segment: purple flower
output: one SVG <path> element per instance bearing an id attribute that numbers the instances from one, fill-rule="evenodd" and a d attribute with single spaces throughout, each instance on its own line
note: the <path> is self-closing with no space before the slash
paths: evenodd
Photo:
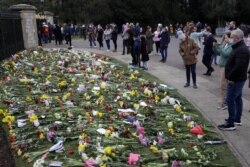
<path id="1" fill-rule="evenodd" d="M 174 160 L 172 163 L 171 167 L 181 167 L 180 161 Z"/>
<path id="2" fill-rule="evenodd" d="M 135 117 L 128 117 L 127 120 L 128 122 L 132 123 L 136 121 Z"/>
<path id="3" fill-rule="evenodd" d="M 140 135 L 139 134 L 139 139 L 140 143 L 144 146 L 148 146 L 149 142 L 148 138 L 144 137 L 146 136 Z"/>

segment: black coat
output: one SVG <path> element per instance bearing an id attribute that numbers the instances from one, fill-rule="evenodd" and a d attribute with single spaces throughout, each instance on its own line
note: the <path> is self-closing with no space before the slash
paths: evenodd
<path id="1" fill-rule="evenodd" d="M 225 69 L 225 77 L 230 81 L 243 81 L 247 80 L 247 73 L 249 62 L 250 57 L 250 53 L 248 48 L 244 42 L 243 40 L 233 45 L 232 46 L 233 50 L 226 64 Z"/>
<path id="2" fill-rule="evenodd" d="M 203 43 L 205 46 L 204 47 L 204 51 L 203 49 L 204 56 L 212 56 L 213 52 L 213 43 L 216 42 L 217 42 L 215 38 L 214 39 L 213 35 L 209 35 L 204 37 L 205 38 Z"/>
<path id="3" fill-rule="evenodd" d="M 158 36 L 161 37 L 160 44 L 160 48 L 164 48 L 168 47 L 169 42 L 170 44 L 170 38 L 169 33 L 166 29 L 166 31 L 164 31 L 161 33 L 162 34 Z"/>
<path id="4" fill-rule="evenodd" d="M 112 31 L 111 36 L 112 41 L 113 40 L 117 40 L 118 34 L 118 28 L 119 27 L 115 26 Z"/>
<path id="5" fill-rule="evenodd" d="M 140 50 L 141 54 L 141 61 L 143 61 L 144 62 L 149 60 L 149 57 L 147 49 L 146 42 L 147 41 L 143 40 L 141 42 L 141 52 Z"/>

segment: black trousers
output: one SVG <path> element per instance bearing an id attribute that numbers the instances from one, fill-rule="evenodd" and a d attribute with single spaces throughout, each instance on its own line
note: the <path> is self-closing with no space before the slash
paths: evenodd
<path id="1" fill-rule="evenodd" d="M 212 55 L 206 54 L 204 55 L 203 56 L 202 63 L 206 66 L 207 70 L 207 73 L 209 73 L 215 70 L 213 68 L 211 65 L 211 63 Z"/>
<path id="2" fill-rule="evenodd" d="M 192 64 L 190 65 L 185 65 L 186 69 L 186 75 L 187 83 L 190 84 L 190 71 L 192 75 L 193 84 L 196 84 L 196 64 Z"/>

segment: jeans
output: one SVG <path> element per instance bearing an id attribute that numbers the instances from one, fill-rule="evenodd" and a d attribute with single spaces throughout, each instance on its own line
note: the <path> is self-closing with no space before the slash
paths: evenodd
<path id="1" fill-rule="evenodd" d="M 114 46 L 114 51 L 117 51 L 117 39 L 112 39 Z"/>
<path id="2" fill-rule="evenodd" d="M 160 52 L 161 50 L 162 60 L 163 61 L 165 62 L 167 58 L 167 49 L 169 48 L 165 47 L 161 47 Z"/>
<path id="3" fill-rule="evenodd" d="M 228 107 L 228 111 L 229 117 L 227 123 L 230 124 L 234 124 L 234 122 L 241 122 L 242 111 L 243 109 L 242 92 L 243 86 L 244 88 L 245 81 L 241 81 L 233 83 L 228 82 L 227 87 L 227 95 L 226 99 Z"/>
<path id="4" fill-rule="evenodd" d="M 106 40 L 106 44 L 109 51 L 110 49 L 110 40 Z"/>
<path id="5" fill-rule="evenodd" d="M 190 84 L 190 71 L 192 75 L 193 84 L 196 85 L 196 62 L 195 64 L 187 65 L 185 65 L 186 69 L 186 75 L 187 83 Z"/>
<path id="6" fill-rule="evenodd" d="M 94 46 L 93 45 L 93 43 L 95 47 L 96 45 L 95 40 L 90 39 L 89 41 L 90 43 L 90 47 Z"/>

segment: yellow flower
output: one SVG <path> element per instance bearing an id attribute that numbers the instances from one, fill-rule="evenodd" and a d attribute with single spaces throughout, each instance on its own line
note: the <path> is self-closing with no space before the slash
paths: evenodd
<path id="1" fill-rule="evenodd" d="M 102 167 L 106 167 L 108 166 L 104 163 L 103 163 L 99 166 Z"/>
<path id="2" fill-rule="evenodd" d="M 138 110 L 140 105 L 135 103 L 133 106 L 135 109 L 136 110 Z"/>
<path id="3" fill-rule="evenodd" d="M 146 88 L 144 91 L 144 95 L 145 94 L 149 96 L 153 95 L 152 94 L 152 90 L 151 92 L 150 90 Z"/>
<path id="4" fill-rule="evenodd" d="M 158 148 L 155 146 L 151 145 L 150 148 L 151 152 L 156 153 L 158 153 Z"/>
<path id="5" fill-rule="evenodd" d="M 109 130 L 107 130 L 104 135 L 107 139 L 111 134 L 111 131 Z"/>
<path id="6" fill-rule="evenodd" d="M 104 148 L 104 153 L 107 155 L 112 155 L 112 148 L 109 146 L 108 146 Z"/>
<path id="7" fill-rule="evenodd" d="M 137 92 L 136 90 L 131 90 L 130 92 L 130 96 L 135 96 Z"/>
<path id="8" fill-rule="evenodd" d="M 35 121 L 36 120 L 38 120 L 38 117 L 34 114 L 30 116 L 29 119 L 29 120 L 31 123 Z"/>
<path id="9" fill-rule="evenodd" d="M 74 115 L 70 112 L 67 113 L 69 118 L 72 118 L 73 116 Z"/>
<path id="10" fill-rule="evenodd" d="M 33 99 L 29 96 L 26 96 L 25 101 L 27 102 L 31 102 L 32 100 Z"/>
<path id="11" fill-rule="evenodd" d="M 173 122 L 168 122 L 167 126 L 169 127 L 167 128 L 173 128 Z"/>
<path id="12" fill-rule="evenodd" d="M 52 75 L 48 75 L 46 78 L 47 81 L 50 81 L 52 77 Z"/>
<path id="13" fill-rule="evenodd" d="M 39 138 L 41 140 L 45 138 L 44 133 L 40 133 Z"/>
<path id="14" fill-rule="evenodd" d="M 136 79 L 136 78 L 132 73 L 131 76 L 128 78 L 131 80 Z"/>
<path id="15" fill-rule="evenodd" d="M 122 101 L 118 101 L 120 107 L 123 107 L 124 102 Z"/>
<path id="16" fill-rule="evenodd" d="M 100 86 L 101 90 L 102 89 L 106 88 L 106 83 L 105 82 L 101 82 L 99 86 Z"/>
<path id="17" fill-rule="evenodd" d="M 6 115 L 3 119 L 2 122 L 7 123 L 11 123 L 15 121 L 15 117 L 13 116 Z"/>
<path id="18" fill-rule="evenodd" d="M 84 151 L 85 151 L 86 147 L 86 146 L 87 145 L 83 144 L 80 143 L 78 147 L 78 152 L 80 153 Z"/>
<path id="19" fill-rule="evenodd" d="M 69 92 L 67 93 L 63 96 L 63 99 L 64 101 L 68 99 L 71 95 L 71 93 Z"/>
<path id="20" fill-rule="evenodd" d="M 170 128 L 169 130 L 168 128 L 168 132 L 172 135 L 174 135 L 174 129 Z"/>
<path id="21" fill-rule="evenodd" d="M 182 111 L 181 107 L 178 105 L 175 107 L 175 110 L 176 112 L 181 113 Z"/>
<path id="22" fill-rule="evenodd" d="M 102 118 L 103 117 L 103 113 L 102 112 L 98 112 L 97 115 L 98 118 Z"/>
<path id="23" fill-rule="evenodd" d="M 24 78 L 18 80 L 23 84 L 26 84 L 30 82 L 30 79 L 28 79 L 26 77 Z"/>
<path id="24" fill-rule="evenodd" d="M 38 67 L 34 67 L 34 73 L 38 73 L 39 71 Z"/>
<path id="25" fill-rule="evenodd" d="M 160 97 L 157 95 L 155 95 L 155 99 L 156 103 L 159 101 Z"/>
<path id="26" fill-rule="evenodd" d="M 108 159 L 106 155 L 103 155 L 101 158 L 102 161 L 107 161 L 107 159 Z"/>
<path id="27" fill-rule="evenodd" d="M 2 109 L 0 109 L 0 115 L 4 115 L 4 112 L 6 112 Z"/>
<path id="28" fill-rule="evenodd" d="M 104 98 L 103 96 L 100 96 L 97 101 L 97 104 L 103 104 Z"/>
<path id="29" fill-rule="evenodd" d="M 46 100 L 51 98 L 49 95 L 45 94 L 44 94 L 39 98 L 42 100 Z"/>

